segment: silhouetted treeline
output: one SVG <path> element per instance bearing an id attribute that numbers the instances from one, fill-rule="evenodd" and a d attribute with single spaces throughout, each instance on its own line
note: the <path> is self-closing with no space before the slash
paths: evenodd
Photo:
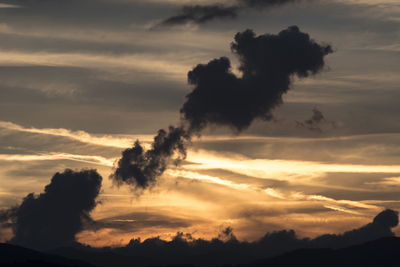
<path id="1" fill-rule="evenodd" d="M 276 256 L 291 251 L 302 249 L 338 249 L 364 243 L 384 237 L 393 237 L 392 228 L 398 225 L 398 213 L 392 210 L 385 210 L 377 215 L 372 222 L 364 226 L 339 235 L 325 234 L 313 239 L 297 237 L 294 230 L 285 230 L 268 233 L 259 239 L 253 242 L 239 241 L 235 236 L 231 228 L 224 230 L 219 237 L 211 240 L 197 239 L 188 234 L 179 233 L 170 241 L 163 240 L 158 237 L 147 239 L 143 241 L 139 239 L 132 239 L 125 247 L 111 248 L 94 248 L 86 246 L 78 246 L 53 250 L 50 252 L 67 257 L 83 260 L 101 266 L 116 266 L 183 265 L 187 264 L 207 266 L 247 264 L 256 260 Z"/>

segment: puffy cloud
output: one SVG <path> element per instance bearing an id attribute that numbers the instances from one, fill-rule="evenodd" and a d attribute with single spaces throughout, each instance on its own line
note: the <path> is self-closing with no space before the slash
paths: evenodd
<path id="1" fill-rule="evenodd" d="M 102 178 L 95 170 L 87 170 L 76 172 L 68 169 L 61 173 L 56 173 L 49 184 L 45 187 L 44 192 L 37 196 L 32 193 L 27 195 L 23 200 L 21 204 L 10 209 L 0 213 L 0 221 L 12 228 L 14 236 L 9 242 L 23 246 L 38 249 L 46 249 L 63 246 L 70 245 L 76 242 L 75 235 L 82 230 L 83 224 L 83 220 L 91 220 L 90 213 L 97 204 L 96 199 L 100 191 Z"/>
<path id="2" fill-rule="evenodd" d="M 282 97 L 290 88 L 293 76 L 304 78 L 317 73 L 322 70 L 325 64 L 324 57 L 333 52 L 331 46 L 318 44 L 306 33 L 301 32 L 297 26 L 292 26 L 276 35 L 268 34 L 258 36 L 251 30 L 237 33 L 231 47 L 234 54 L 239 58 L 242 77 L 238 77 L 232 72 L 230 60 L 225 57 L 215 59 L 206 64 L 200 64 L 188 73 L 188 82 L 194 87 L 191 93 L 186 96 L 186 100 L 181 109 L 182 119 L 181 126 L 176 127 L 170 126 L 169 133 L 161 129 L 155 138 L 151 150 L 145 151 L 138 141 L 133 148 L 125 150 L 112 177 L 118 184 L 125 183 L 132 185 L 136 188 L 144 189 L 155 183 L 157 179 L 165 170 L 176 154 L 178 160 L 186 157 L 186 146 L 192 135 L 201 135 L 202 130 L 209 125 L 228 126 L 236 132 L 240 132 L 250 126 L 255 119 L 271 120 L 272 116 L 271 111 L 283 102 Z"/>

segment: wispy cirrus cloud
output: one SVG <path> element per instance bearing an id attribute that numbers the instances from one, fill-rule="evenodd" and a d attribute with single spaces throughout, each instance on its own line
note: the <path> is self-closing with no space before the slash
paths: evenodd
<path id="1" fill-rule="evenodd" d="M 141 71 L 151 73 L 163 73 L 172 80 L 182 81 L 182 78 L 190 66 L 178 63 L 171 63 L 171 61 L 165 59 L 163 60 L 156 56 L 139 54 L 117 55 L 110 55 L 87 53 L 64 53 L 36 52 L 32 53 L 21 51 L 10 51 L 0 50 L 0 55 L 1 65 L 12 66 L 48 66 L 57 67 L 61 66 L 74 67 L 79 67 L 104 70 L 116 70 L 125 71 L 129 69 L 137 71 Z"/>
<path id="2" fill-rule="evenodd" d="M 23 162 L 40 161 L 64 160 L 69 160 L 98 165 L 109 167 L 112 167 L 114 162 L 112 159 L 108 159 L 100 156 L 84 155 L 80 155 L 64 153 L 44 153 L 42 154 L 35 154 L 31 155 L 27 154 L 0 154 L 0 161 L 19 161 Z"/>
<path id="3" fill-rule="evenodd" d="M 0 121 L 0 128 L 21 132 L 57 136 L 64 137 L 81 142 L 91 144 L 109 147 L 124 148 L 128 147 L 132 144 L 134 139 L 140 136 L 123 137 L 119 137 L 111 135 L 96 135 L 90 134 L 84 131 L 73 131 L 68 129 L 58 128 L 60 129 L 48 128 L 43 128 L 41 129 L 32 127 L 28 128 L 22 126 L 11 122 Z M 151 136 L 141 135 L 140 138 L 146 141 L 151 141 Z"/>
<path id="4" fill-rule="evenodd" d="M 187 168 L 193 170 L 219 168 L 228 169 L 234 172 L 261 178 L 273 177 L 284 180 L 292 180 L 294 176 L 298 178 L 303 177 L 307 179 L 314 177 L 318 177 L 325 173 L 400 173 L 400 165 L 374 165 L 352 164 L 332 164 L 313 161 L 290 160 L 268 159 L 252 159 L 241 156 L 227 158 L 216 154 L 208 153 L 203 151 L 189 153 L 187 160 L 196 164 L 184 166 Z"/>
<path id="5" fill-rule="evenodd" d="M 380 210 L 379 206 L 364 203 L 359 201 L 345 200 L 339 200 L 321 195 L 308 194 L 298 191 L 293 191 L 282 189 L 267 187 L 269 188 L 263 188 L 250 183 L 239 183 L 231 181 L 231 180 L 209 175 L 205 175 L 194 171 L 176 170 L 168 170 L 166 174 L 171 176 L 184 178 L 227 187 L 237 190 L 252 192 L 259 192 L 264 193 L 268 196 L 280 201 L 317 202 L 323 207 L 333 210 L 354 214 L 363 214 L 359 210 Z"/>
<path id="6" fill-rule="evenodd" d="M 19 8 L 22 6 L 17 5 L 4 3 L 0 3 L 0 8 Z"/>

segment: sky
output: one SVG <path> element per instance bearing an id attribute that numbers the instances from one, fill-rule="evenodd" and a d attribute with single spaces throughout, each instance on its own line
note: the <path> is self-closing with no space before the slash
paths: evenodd
<path id="1" fill-rule="evenodd" d="M 314 237 L 326 233 L 339 233 L 365 225 L 378 213 L 387 208 L 398 210 L 400 206 L 400 124 L 398 100 L 400 96 L 400 4 L 397 0 L 304 0 L 264 9 L 244 8 L 236 18 L 217 18 L 200 24 L 162 25 L 163 21 L 179 13 L 182 5 L 222 3 L 218 1 L 130 0 L 1 0 L 0 8 L 0 210 L 18 205 L 28 193 L 40 194 L 56 172 L 66 170 L 96 169 L 103 178 L 97 206 L 89 213 L 95 221 L 102 222 L 101 227 L 86 226 L 75 236 L 79 242 L 93 246 L 124 245 L 131 239 L 159 236 L 168 240 L 179 231 L 203 238 L 214 237 L 229 225 L 239 239 L 252 241 L 271 231 L 293 228 L 300 237 Z M 237 133 L 226 126 L 210 125 L 200 135 L 193 137 L 187 151 L 187 158 L 179 165 L 170 165 L 154 185 L 139 193 L 132 186 L 117 183 L 109 177 L 115 170 L 122 151 L 130 147 L 138 138 L 147 149 L 158 130 L 180 122 L 180 108 L 194 86 L 188 84 L 187 75 L 195 66 L 223 56 L 230 58 L 234 74 L 240 77 L 240 62 L 229 46 L 237 33 L 251 28 L 257 35 L 278 33 L 295 24 L 318 43 L 332 46 L 333 52 L 326 56 L 324 69 L 305 78 L 293 77 L 290 89 L 283 97 L 283 103 L 272 110 L 273 120 L 256 119 L 249 128 Z M 11 229 L 1 229 L 0 242 L 12 238 Z M 228 5 L 234 1 L 222 1 Z"/>

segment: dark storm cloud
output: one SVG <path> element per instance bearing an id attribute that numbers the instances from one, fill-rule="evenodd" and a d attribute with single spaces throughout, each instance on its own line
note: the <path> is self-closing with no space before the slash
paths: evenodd
<path id="1" fill-rule="evenodd" d="M 119 184 L 126 183 L 135 187 L 144 189 L 153 184 L 171 162 L 171 158 L 177 151 L 178 159 L 184 159 L 186 154 L 185 145 L 192 135 L 200 135 L 203 129 L 209 125 L 228 126 L 237 133 L 248 128 L 255 119 L 271 120 L 272 116 L 271 111 L 283 102 L 282 97 L 291 87 L 293 76 L 304 78 L 317 73 L 322 70 L 325 64 L 324 57 L 333 52 L 331 45 L 321 45 L 312 40 L 308 34 L 301 32 L 297 26 L 292 26 L 276 35 L 268 34 L 258 36 L 251 30 L 237 33 L 231 46 L 233 53 L 239 58 L 242 77 L 238 77 L 232 72 L 230 60 L 225 57 L 215 59 L 206 64 L 200 64 L 188 73 L 188 83 L 194 87 L 192 92 L 186 96 L 186 100 L 181 109 L 182 119 L 182 126 L 176 128 L 171 126 L 168 134 L 165 130 L 160 130 L 154 141 L 152 149 L 145 151 L 138 141 L 133 148 L 125 150 L 112 177 Z"/>
<path id="2" fill-rule="evenodd" d="M 186 144 L 190 137 L 183 127 L 177 127 L 169 126 L 169 133 L 162 129 L 158 133 L 153 142 L 152 148 L 146 151 L 142 146 L 139 141 L 136 141 L 133 147 L 124 151 L 121 158 L 118 162 L 118 167 L 111 176 L 118 184 L 126 183 L 133 186 L 138 189 L 144 189 L 154 184 L 159 176 L 164 172 L 170 162 L 172 157 L 176 154 L 175 162 L 177 163 L 186 157 Z"/>
<path id="3" fill-rule="evenodd" d="M 179 232 L 169 241 L 162 240 L 158 237 L 150 238 L 143 241 L 139 239 L 132 239 L 127 246 L 118 248 L 110 249 L 114 254 L 115 260 L 123 260 L 120 264 L 126 266 L 134 264 L 146 266 L 153 265 L 185 264 L 206 265 L 235 264 L 248 263 L 255 260 L 269 257 L 297 249 L 314 248 L 341 248 L 363 243 L 374 240 L 378 238 L 394 236 L 394 233 L 390 229 L 398 225 L 398 213 L 392 210 L 385 210 L 377 215 L 372 222 L 360 228 L 349 231 L 339 235 L 324 235 L 314 239 L 304 238 L 298 238 L 294 230 L 286 230 L 271 232 L 253 242 L 239 241 L 234 234 L 234 230 L 229 226 L 218 233 L 218 237 L 210 240 L 198 239 L 194 238 L 191 234 L 186 234 Z M 101 251 L 111 252 L 105 249 L 92 249 L 90 253 Z M 74 255 L 80 255 L 85 259 L 85 249 Z M 98 260 L 97 256 L 93 263 Z M 95 255 L 101 255 L 97 252 Z"/>
<path id="4" fill-rule="evenodd" d="M 238 56 L 240 63 L 239 69 L 242 73 L 243 77 L 237 77 L 232 71 L 229 59 L 224 57 L 212 60 L 207 65 L 200 64 L 187 74 L 189 83 L 194 86 L 193 91 L 187 96 L 181 112 L 185 120 L 189 122 L 191 129 L 200 130 L 209 124 L 229 126 L 238 131 L 248 128 L 255 119 L 271 120 L 272 116 L 271 111 L 282 103 L 282 97 L 290 88 L 292 82 L 291 78 L 295 75 L 302 78 L 315 74 L 322 70 L 325 64 L 324 57 L 333 52 L 331 45 L 321 45 L 312 40 L 308 34 L 301 32 L 297 26 L 292 26 L 276 35 L 267 34 L 258 36 L 250 29 L 236 34 L 235 39 L 231 46 L 233 52 Z"/>
<path id="5" fill-rule="evenodd" d="M 0 213 L 0 220 L 11 226 L 14 236 L 9 242 L 23 246 L 38 249 L 47 249 L 76 243 L 75 236 L 83 227 L 82 220 L 91 220 L 89 213 L 94 209 L 97 203 L 96 199 L 100 191 L 102 179 L 100 175 L 94 170 L 86 170 L 79 172 L 66 169 L 63 173 L 56 173 L 53 177 L 50 184 L 45 187 L 44 192 L 37 196 L 32 193 L 26 196 L 21 204 L 15 207 Z"/>
<path id="6" fill-rule="evenodd" d="M 201 24 L 216 19 L 233 19 L 237 17 L 242 10 L 250 8 L 255 9 L 262 9 L 274 7 L 290 3 L 297 2 L 301 0 L 238 0 L 236 4 L 231 6 L 226 6 L 222 4 L 202 5 L 186 5 L 182 7 L 178 14 L 168 18 L 162 21 L 158 26 L 164 26 L 181 25 L 189 23 Z"/>

